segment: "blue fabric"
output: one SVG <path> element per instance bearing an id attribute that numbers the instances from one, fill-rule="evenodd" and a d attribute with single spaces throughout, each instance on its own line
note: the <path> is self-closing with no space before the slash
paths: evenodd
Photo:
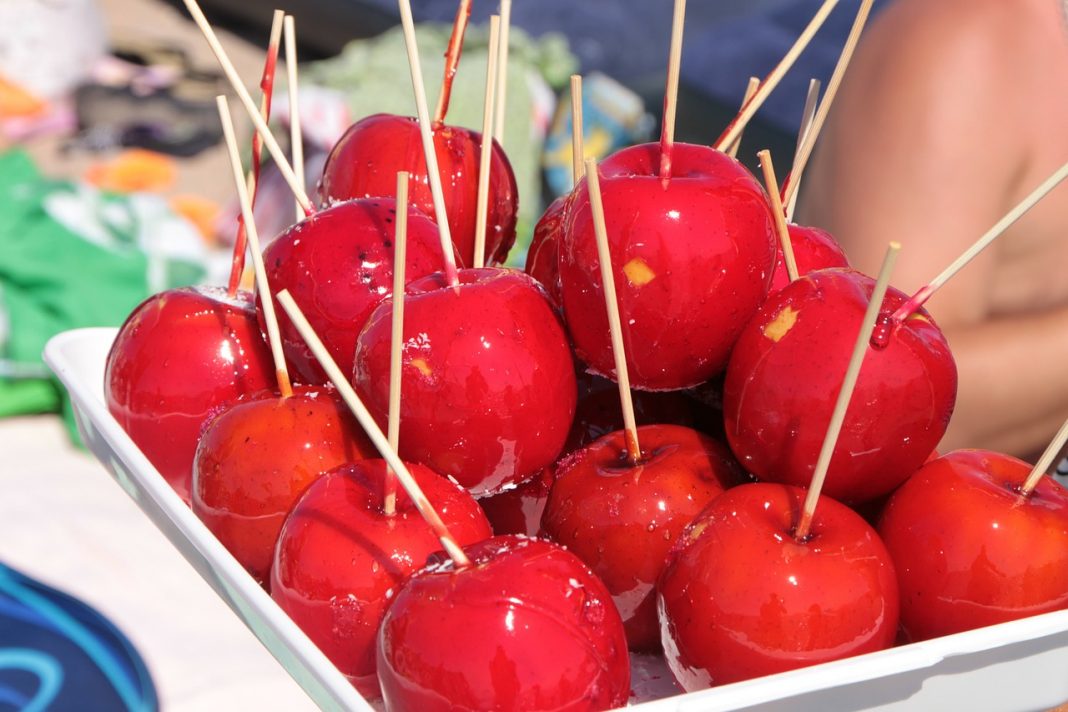
<path id="1" fill-rule="evenodd" d="M 0 564 L 0 712 L 17 711 L 21 712 L 93 710 L 103 712 L 154 712 L 159 706 L 155 688 L 143 661 L 123 634 L 97 612 L 77 599 L 42 584 Z"/>
<path id="2" fill-rule="evenodd" d="M 688 2 L 682 66 L 682 80 L 711 97 L 733 105 L 741 102 L 749 76 L 766 76 L 813 17 L 823 0 L 697 0 Z M 672 0 L 620 0 L 585 2 L 570 0 L 514 1 L 511 22 L 537 37 L 547 32 L 565 33 L 581 63 L 582 72 L 601 71 L 628 85 L 646 87 L 663 74 L 670 39 Z M 759 114 L 764 120 L 790 132 L 796 131 L 810 78 L 829 79 L 860 4 L 860 0 L 842 0 Z M 412 0 L 413 14 L 417 21 L 452 22 L 458 0 Z M 499 9 L 497 0 L 474 0 L 471 21 L 482 22 Z M 363 0 L 387 12 L 397 14 L 397 0 Z M 887 5 L 890 0 L 876 0 L 873 14 Z"/>

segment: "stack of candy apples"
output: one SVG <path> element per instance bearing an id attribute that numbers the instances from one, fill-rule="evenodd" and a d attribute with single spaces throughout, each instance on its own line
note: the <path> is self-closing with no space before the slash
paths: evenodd
<path id="1" fill-rule="evenodd" d="M 752 88 L 736 119 L 712 146 L 675 143 L 673 130 L 686 3 L 676 0 L 661 141 L 624 149 L 599 162 L 582 160 L 580 115 L 575 113 L 575 188 L 551 206 L 537 226 L 526 272 L 502 267 L 515 238 L 518 191 L 501 140 L 509 4 L 492 20 L 482 132 L 446 125 L 449 90 L 460 56 L 471 0 L 460 0 L 436 114 L 427 105 L 408 0 L 400 0 L 417 116 L 372 115 L 355 123 L 335 146 L 325 166 L 316 206 L 267 127 L 275 66 L 284 29 L 290 92 L 297 86 L 292 19 L 277 12 L 258 105 L 249 96 L 194 0 L 185 0 L 257 129 L 253 155 L 266 148 L 294 189 L 298 221 L 262 250 L 252 217 L 256 177 L 242 174 L 226 99 L 218 102 L 242 209 L 230 288 L 187 288 L 155 295 L 131 313 L 108 355 L 105 389 L 110 412 L 200 519 L 365 696 L 395 710 L 598 710 L 626 705 L 631 689 L 631 653 L 663 655 L 680 687 L 692 691 L 1068 607 L 1068 493 L 1045 474 L 1068 429 L 1035 467 L 991 451 L 934 452 L 954 411 L 957 371 L 945 338 L 923 304 L 930 295 L 1068 173 L 1055 175 L 914 298 L 888 285 L 897 246 L 891 245 L 878 280 L 852 270 L 830 234 L 789 223 L 802 171 L 871 8 L 865 0 L 822 101 L 814 84 L 790 175 L 781 190 L 766 151 L 760 181 L 734 159 L 744 128 L 836 4 L 827 0 L 777 68 Z M 247 250 L 252 255 L 256 294 L 237 289 Z"/>

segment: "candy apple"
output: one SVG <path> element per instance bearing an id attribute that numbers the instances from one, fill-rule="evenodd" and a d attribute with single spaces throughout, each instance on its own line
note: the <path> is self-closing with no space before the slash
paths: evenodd
<path id="1" fill-rule="evenodd" d="M 238 561 L 262 584 L 267 583 L 274 547 L 284 519 L 302 492 L 321 475 L 344 463 L 378 454 L 334 392 L 324 387 L 297 387 L 292 396 L 281 398 L 271 391 L 245 399 L 224 410 L 207 424 L 197 448 L 193 469 L 192 509 Z"/>
<path id="2" fill-rule="evenodd" d="M 598 169 L 631 383 L 635 388 L 649 390 L 681 389 L 696 385 L 721 372 L 738 333 L 766 296 L 775 259 L 775 232 L 773 218 L 764 189 L 740 164 L 724 154 L 707 147 L 675 143 L 672 175 L 666 183 L 659 177 L 660 147 L 655 143 L 626 148 L 605 160 Z M 585 181 L 577 187 L 567 214 L 558 262 L 565 317 L 579 357 L 597 374 L 611 375 L 614 367 L 588 190 Z"/>
<path id="3" fill-rule="evenodd" d="M 387 710 L 433 712 L 440 710 L 602 710 L 624 705 L 629 697 L 630 669 L 622 624 L 603 584 L 571 553 L 549 542 L 518 537 L 498 537 L 464 548 L 473 565 L 458 569 L 450 560 L 417 573 L 407 581 L 387 611 L 379 632 L 378 672 Z"/>
<path id="4" fill-rule="evenodd" d="M 889 499 L 878 528 L 895 563 L 901 595 L 901 623 L 907 638 L 921 640 L 1056 610 L 1068 608 L 1068 492 L 1051 478 L 1045 476 L 1027 497 L 1019 492 L 1032 467 L 1010 456 L 983 450 L 958 450 L 926 464 Z"/>
<path id="5" fill-rule="evenodd" d="M 396 187 L 396 176 L 399 171 L 410 172 L 411 203 L 432 219 L 435 215 L 418 124 L 415 118 L 386 114 L 374 114 L 354 123 L 334 146 L 326 161 L 320 186 L 320 197 L 324 204 L 346 199 L 394 195 Z M 474 247 L 481 134 L 468 129 L 436 124 L 433 129 L 435 151 L 442 178 L 446 211 L 453 240 L 464 263 L 472 264 Z M 494 142 L 491 161 L 486 241 L 487 263 L 503 262 L 515 239 L 518 197 L 513 171 L 502 149 Z"/>
<path id="6" fill-rule="evenodd" d="M 770 296 L 757 315 L 745 327 L 731 357 L 724 386 L 724 413 L 728 442 L 742 466 L 759 479 L 804 486 L 810 481 L 846 366 L 874 285 L 873 280 L 853 270 L 833 269 L 810 273 Z M 908 298 L 891 287 L 883 301 L 882 310 L 829 467 L 824 493 L 850 503 L 864 502 L 890 492 L 920 467 L 944 433 L 955 403 L 957 370 L 945 338 L 926 312 L 921 311 L 900 323 L 892 321 L 888 315 Z"/>
<path id="7" fill-rule="evenodd" d="M 490 523 L 495 535 L 517 534 L 533 536 L 539 532 L 541 519 L 553 480 L 554 466 L 544 468 L 532 477 L 511 488 L 480 498 L 478 502 Z"/>
<path id="8" fill-rule="evenodd" d="M 846 268 L 850 266 L 843 250 L 831 234 L 819 228 L 788 224 L 788 230 L 799 275 L 803 276 L 815 270 L 834 268 Z M 777 243 L 776 261 L 771 283 L 770 292 L 775 292 L 786 286 L 790 281 L 782 251 L 781 243 Z"/>
<path id="9" fill-rule="evenodd" d="M 540 287 L 530 276 L 515 270 L 485 268 L 461 270 L 458 287 L 447 286 L 441 273 L 408 283 L 405 307 L 400 428 L 400 455 L 407 460 L 423 463 L 442 474 L 451 476 L 478 496 L 494 493 L 534 475 L 558 457 L 575 413 L 576 391 L 573 361 L 563 328 Z M 392 299 L 379 304 L 357 342 L 354 383 L 371 412 L 384 424 L 388 401 Z"/>
<path id="10" fill-rule="evenodd" d="M 623 430 L 611 433 L 566 458 L 559 464 L 542 520 L 543 533 L 580 557 L 604 581 L 623 619 L 630 649 L 641 652 L 657 650 L 660 643 L 653 587 L 662 570 L 669 550 L 687 525 L 713 499 L 738 481 L 741 471 L 726 448 L 710 438 L 686 427 L 667 425 L 650 425 L 637 428 L 644 457 L 639 465 L 629 463 Z"/>
<path id="11" fill-rule="evenodd" d="M 345 371 L 352 368 L 356 338 L 373 310 L 392 291 L 396 204 L 393 198 L 371 198 L 337 203 L 299 222 L 274 240 L 263 253 L 268 279 L 274 291 L 289 290 L 336 360 Z M 409 208 L 407 236 L 406 280 L 415 279 L 440 270 L 443 264 L 437 226 L 416 208 Z M 301 337 L 280 308 L 276 308 L 287 360 L 305 383 L 326 383 L 325 375 Z M 262 309 L 258 314 L 263 327 Z"/>
<path id="12" fill-rule="evenodd" d="M 270 354 L 257 325 L 251 295 L 241 292 L 231 298 L 223 289 L 195 287 L 172 290 L 150 297 L 131 313 L 117 335 L 107 358 L 104 388 L 108 410 L 184 501 L 188 502 L 193 460 L 200 431 L 216 410 L 242 396 L 275 386 L 274 368 Z"/>
<path id="13" fill-rule="evenodd" d="M 571 193 L 556 198 L 549 206 L 536 224 L 526 258 L 525 271 L 545 287 L 551 301 L 558 309 L 562 303 L 560 279 L 558 266 L 559 246 L 562 237 L 567 208 Z"/>
<path id="14" fill-rule="evenodd" d="M 380 697 L 375 667 L 376 632 L 390 601 L 410 574 L 426 565 L 428 557 L 442 547 L 402 489 L 398 487 L 395 513 L 387 516 L 383 511 L 383 484 L 387 468 L 383 460 L 373 459 L 342 466 L 315 481 L 297 502 L 283 526 L 275 553 L 270 589 L 272 597 L 366 698 Z M 408 464 L 411 473 L 460 545 L 472 544 L 491 536 L 489 524 L 472 497 L 460 486 L 418 464 Z"/>
<path id="15" fill-rule="evenodd" d="M 657 602 L 663 643 L 668 663 L 678 682 L 688 691 L 775 673 L 889 647 L 894 641 L 898 620 L 898 593 L 893 564 L 876 532 L 852 510 L 826 497 L 821 497 L 808 538 L 799 542 L 792 533 L 806 493 L 801 489 L 782 485 L 755 483 L 732 488 L 714 500 L 684 532 L 674 548 L 658 584 Z"/>

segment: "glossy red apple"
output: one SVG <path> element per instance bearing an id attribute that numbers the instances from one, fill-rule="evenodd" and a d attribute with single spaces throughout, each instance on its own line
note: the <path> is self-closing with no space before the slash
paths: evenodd
<path id="1" fill-rule="evenodd" d="M 559 464 L 542 520 L 543 533 L 580 557 L 605 583 L 623 620 L 630 649 L 641 652 L 658 650 L 660 641 L 653 588 L 664 566 L 669 550 L 687 525 L 709 502 L 738 481 L 741 471 L 725 446 L 689 428 L 666 425 L 650 425 L 637 428 L 644 458 L 636 467 L 629 462 L 623 430 L 611 433 L 566 458 Z"/>
<path id="2" fill-rule="evenodd" d="M 263 585 L 267 582 L 275 544 L 284 519 L 305 489 L 320 476 L 344 463 L 377 456 L 377 452 L 334 391 L 324 387 L 296 387 L 292 396 L 281 398 L 269 391 L 230 406 L 207 424 L 197 449 L 193 470 L 192 509 L 234 557 Z"/>
<path id="3" fill-rule="evenodd" d="M 816 270 L 832 268 L 848 268 L 850 265 L 844 252 L 833 236 L 820 228 L 788 224 L 788 230 L 799 275 L 802 276 Z M 775 292 L 786 286 L 790 281 L 782 251 L 781 243 L 779 241 L 776 254 L 776 261 L 769 293 Z"/>
<path id="4" fill-rule="evenodd" d="M 495 535 L 516 534 L 534 536 L 539 532 L 541 519 L 553 480 L 554 466 L 544 468 L 532 477 L 511 488 L 480 498 L 478 502 L 490 523 Z"/>
<path id="5" fill-rule="evenodd" d="M 834 269 L 810 273 L 770 296 L 758 314 L 747 324 L 732 353 L 724 388 L 724 413 L 728 441 L 741 465 L 759 479 L 806 487 L 811 478 L 834 405 L 874 283 L 870 278 L 852 270 Z M 898 324 L 888 317 L 908 297 L 890 287 L 861 371 L 830 466 L 823 493 L 845 502 L 858 503 L 876 498 L 893 490 L 921 466 L 944 433 L 955 403 L 957 370 L 945 338 L 924 310 Z"/>
<path id="6" fill-rule="evenodd" d="M 393 198 L 368 198 L 337 203 L 299 222 L 270 243 L 263 254 L 269 283 L 275 292 L 288 289 L 342 370 L 350 371 L 353 363 L 356 338 L 376 305 L 392 292 L 396 204 Z M 444 265 L 437 226 L 413 206 L 408 214 L 406 277 L 409 281 L 441 270 Z M 328 379 L 282 308 L 276 307 L 286 357 L 302 382 L 322 384 Z M 261 309 L 259 313 L 261 326 L 266 333 Z"/>
<path id="7" fill-rule="evenodd" d="M 982 450 L 958 450 L 926 464 L 889 499 L 878 528 L 895 563 L 901 595 L 901 623 L 907 638 L 921 640 L 1048 612 L 1068 608 L 1068 492 L 1050 477 L 1044 477 L 1029 497 L 1019 494 L 1032 466 L 1009 456 Z"/>
<path id="8" fill-rule="evenodd" d="M 529 710 L 603 710 L 624 705 L 629 697 L 630 669 L 622 624 L 603 584 L 571 553 L 546 541 L 515 537 L 498 537 L 464 548 L 474 565 L 458 569 L 450 561 L 425 569 L 408 580 L 386 613 L 379 634 L 378 673 L 387 709 L 403 711 L 474 710 L 524 711 Z"/>
<path id="9" fill-rule="evenodd" d="M 440 273 L 408 284 L 405 307 L 400 434 L 400 454 L 405 460 L 423 463 L 440 473 L 453 477 L 477 496 L 492 494 L 530 477 L 554 461 L 562 448 L 575 411 L 576 387 L 571 352 L 561 324 L 541 288 L 530 276 L 515 270 L 488 268 L 461 270 L 459 287 L 448 287 Z M 354 383 L 368 407 L 383 424 L 387 413 L 392 301 L 387 299 L 374 311 L 357 343 Z"/>
<path id="10" fill-rule="evenodd" d="M 571 193 L 555 198 L 536 224 L 526 258 L 525 271 L 537 280 L 546 290 L 553 305 L 560 309 L 562 304 L 561 287 L 558 263 L 559 255 L 559 246 L 562 239 L 566 215 Z"/>
<path id="11" fill-rule="evenodd" d="M 353 124 L 335 145 L 326 161 L 320 186 L 320 196 L 324 204 L 346 199 L 395 195 L 398 171 L 410 172 L 411 203 L 431 219 L 435 217 L 418 123 L 415 118 L 376 113 Z M 472 264 L 476 223 L 477 191 L 482 134 L 468 129 L 443 125 L 433 127 L 434 144 L 442 180 L 446 210 L 452 237 L 464 264 Z M 486 263 L 503 262 L 515 239 L 518 194 L 511 166 L 499 144 L 494 142 L 491 161 L 486 241 Z"/>
<path id="12" fill-rule="evenodd" d="M 342 466 L 313 482 L 285 520 L 275 553 L 270 589 L 272 597 L 365 697 L 380 698 L 375 661 L 376 632 L 388 605 L 408 576 L 425 565 L 429 556 L 442 547 L 401 487 L 397 488 L 396 512 L 391 516 L 383 514 L 383 484 L 387 469 L 384 460 L 373 459 Z M 491 537 L 490 527 L 475 501 L 463 488 L 415 463 L 407 465 L 412 475 L 461 547 Z"/>
<path id="13" fill-rule="evenodd" d="M 242 396 L 275 386 L 275 375 L 270 353 L 257 325 L 251 295 L 242 292 L 231 298 L 224 289 L 193 287 L 167 291 L 150 297 L 132 312 L 120 330 L 108 354 L 104 383 L 105 396 L 108 410 L 176 492 L 188 503 L 194 453 L 203 424 L 220 408 Z"/>
<path id="14" fill-rule="evenodd" d="M 775 259 L 775 231 L 773 218 L 764 189 L 740 164 L 724 154 L 707 147 L 684 144 L 674 145 L 673 173 L 666 187 L 659 176 L 660 149 L 658 144 L 646 144 L 622 150 L 600 164 L 600 182 L 631 383 L 636 389 L 665 390 L 693 387 L 722 371 L 735 339 L 766 296 Z M 576 189 L 567 218 L 559 259 L 564 313 L 578 355 L 594 372 L 607 376 L 615 372 L 587 185 L 583 181 Z"/>
<path id="15" fill-rule="evenodd" d="M 677 680 L 688 692 L 887 648 L 894 643 L 898 620 L 898 595 L 893 563 L 874 530 L 849 508 L 823 496 L 819 501 L 809 538 L 800 543 L 792 535 L 805 495 L 804 490 L 782 485 L 755 483 L 732 488 L 714 500 L 686 530 L 675 547 L 658 585 L 658 609 L 666 658 Z"/>

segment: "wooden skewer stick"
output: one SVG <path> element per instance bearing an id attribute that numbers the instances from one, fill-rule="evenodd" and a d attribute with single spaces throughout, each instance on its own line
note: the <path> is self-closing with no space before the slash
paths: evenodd
<path id="1" fill-rule="evenodd" d="M 187 9 L 208 43 L 228 80 L 254 125 L 265 146 L 306 215 L 313 214 L 315 210 L 304 189 L 303 185 L 299 183 L 286 157 L 259 112 L 247 90 L 242 83 L 233 65 L 203 13 L 195 0 L 182 0 Z"/>
<path id="2" fill-rule="evenodd" d="M 874 0 L 862 0 L 861 4 L 850 32 L 828 84 L 824 97 L 820 104 L 812 125 L 806 136 L 802 149 L 796 158 L 790 175 L 784 187 L 784 202 L 789 204 L 796 191 L 803 173 L 826 119 L 868 18 Z"/>
<path id="3" fill-rule="evenodd" d="M 476 221 L 474 251 L 472 266 L 480 269 L 485 263 L 485 252 L 492 153 L 493 149 L 493 117 L 495 106 L 496 76 L 498 62 L 500 18 L 494 14 L 490 21 L 489 48 L 487 55 L 487 67 L 479 168 L 476 203 Z"/>
<path id="4" fill-rule="evenodd" d="M 882 266 L 874 287 L 837 399 L 822 446 L 794 536 L 797 541 L 803 541 L 809 534 L 815 510 L 827 473 L 834 450 L 845 419 L 846 412 L 858 379 L 863 361 L 869 347 L 869 343 L 901 245 L 896 242 L 890 242 Z"/>
<path id="5" fill-rule="evenodd" d="M 571 104 L 572 118 L 572 154 L 573 182 L 576 186 L 581 180 L 584 174 L 584 139 L 582 95 L 582 75 L 575 74 L 570 77 Z"/>
<path id="6" fill-rule="evenodd" d="M 453 83 L 461 56 L 464 37 L 471 13 L 472 0 L 461 0 L 454 21 L 452 31 L 445 55 L 445 64 L 443 80 L 435 112 L 433 128 L 440 127 L 443 123 L 449 107 Z"/>
<path id="7" fill-rule="evenodd" d="M 469 566 L 471 562 L 448 530 L 438 514 L 393 448 L 370 413 L 360 399 L 346 377 L 341 371 L 287 290 L 283 290 L 275 296 L 336 388 L 382 456 L 394 472 L 415 506 L 458 568 Z"/>
<path id="8" fill-rule="evenodd" d="M 741 108 L 743 109 L 752 98 L 759 87 L 761 80 L 757 77 L 750 77 L 748 83 L 746 90 L 743 97 Z M 734 159 L 737 155 L 742 141 L 742 132 L 740 132 L 737 138 L 733 143 L 725 152 Z"/>
<path id="9" fill-rule="evenodd" d="M 417 110 L 417 114 L 435 214 L 435 219 L 438 226 L 444 260 L 446 280 L 450 286 L 457 288 L 459 284 L 454 255 L 454 248 L 446 211 L 442 184 L 434 144 L 415 32 L 409 0 L 398 0 L 411 77 Z"/>
<path id="10" fill-rule="evenodd" d="M 409 173 L 402 171 L 397 176 L 395 238 L 393 271 L 390 374 L 387 429 L 389 446 L 395 451 L 399 451 L 399 436 L 402 374 L 404 302 L 406 279 L 406 241 L 408 210 L 408 189 Z M 396 493 L 396 478 L 391 468 L 387 468 L 387 477 L 384 490 L 384 514 L 391 517 L 395 512 Z"/>
<path id="11" fill-rule="evenodd" d="M 722 151 L 727 146 L 732 144 L 770 94 L 774 90 L 819 29 L 839 0 L 826 0 L 780 62 L 762 82 L 757 92 L 715 143 L 715 148 Z"/>
<path id="12" fill-rule="evenodd" d="M 260 114 L 265 121 L 269 120 L 273 95 L 273 88 L 284 14 L 281 10 L 274 10 L 265 61 L 260 83 L 261 91 Z M 239 216 L 232 255 L 231 268 L 228 284 L 228 293 L 231 297 L 235 296 L 240 286 L 245 266 L 245 258 L 247 251 L 247 239 L 243 218 Z M 253 206 L 255 206 L 262 154 L 262 139 L 253 131 L 251 153 L 251 162 L 246 181 L 247 188 Z"/>
<path id="13" fill-rule="evenodd" d="M 1068 163 L 1065 163 L 1045 181 L 1011 210 L 950 265 L 927 285 L 918 290 L 911 298 L 895 311 L 893 319 L 898 322 L 902 321 L 924 305 L 933 294 L 977 256 L 1064 180 L 1068 177 Z"/>
<path id="14" fill-rule="evenodd" d="M 813 123 L 817 108 L 821 84 L 820 80 L 814 78 L 810 81 L 802 116 L 793 162 L 793 166 L 799 166 L 798 161 Z M 794 178 L 788 178 L 795 186 L 788 201 L 786 215 L 787 222 L 792 222 L 799 194 L 800 174 Z"/>
<path id="15" fill-rule="evenodd" d="M 623 414 L 625 438 L 628 455 L 631 464 L 636 465 L 640 463 L 642 458 L 632 400 L 618 304 L 598 174 L 595 159 L 591 158 L 585 161 L 585 172 L 597 243 L 598 257 L 608 316 L 618 387 Z"/>
<path id="16" fill-rule="evenodd" d="M 226 144 L 228 150 L 236 188 L 246 229 L 247 237 L 253 260 L 257 285 L 259 291 L 277 378 L 280 395 L 285 399 L 292 395 L 292 389 L 281 341 L 279 329 L 261 251 L 245 177 L 242 170 L 237 142 L 228 103 L 224 96 L 218 96 L 216 100 Z"/>
<path id="17" fill-rule="evenodd" d="M 1068 421 L 1067 419 L 1044 452 L 1027 478 L 1019 493 L 1024 497 L 1029 496 L 1049 470 L 1057 456 L 1068 442 Z"/>
<path id="18" fill-rule="evenodd" d="M 288 98 L 290 106 L 290 134 L 292 163 L 295 176 L 301 185 L 305 185 L 303 141 L 300 117 L 298 82 L 298 70 L 295 22 L 293 15 L 287 15 L 284 20 Z M 303 209 L 298 199 L 296 203 L 296 220 L 299 221 L 305 217 Z"/>
<path id="19" fill-rule="evenodd" d="M 769 150 L 764 150 L 757 153 L 762 169 L 766 187 L 774 216 L 786 267 L 790 282 L 797 280 L 799 276 L 798 270 L 783 206 L 779 194 L 779 188 Z"/>
<path id="20" fill-rule="evenodd" d="M 509 56 L 510 22 L 512 0 L 501 0 L 500 9 L 500 27 L 499 46 L 497 66 L 497 81 L 495 95 L 495 127 L 492 135 L 503 148 L 505 127 L 507 74 Z"/>
<path id="21" fill-rule="evenodd" d="M 661 144 L 660 169 L 659 173 L 662 184 L 666 187 L 670 180 L 678 95 L 678 90 L 681 67 L 682 44 L 685 18 L 686 0 L 675 0 L 666 89 L 664 100 Z"/>

